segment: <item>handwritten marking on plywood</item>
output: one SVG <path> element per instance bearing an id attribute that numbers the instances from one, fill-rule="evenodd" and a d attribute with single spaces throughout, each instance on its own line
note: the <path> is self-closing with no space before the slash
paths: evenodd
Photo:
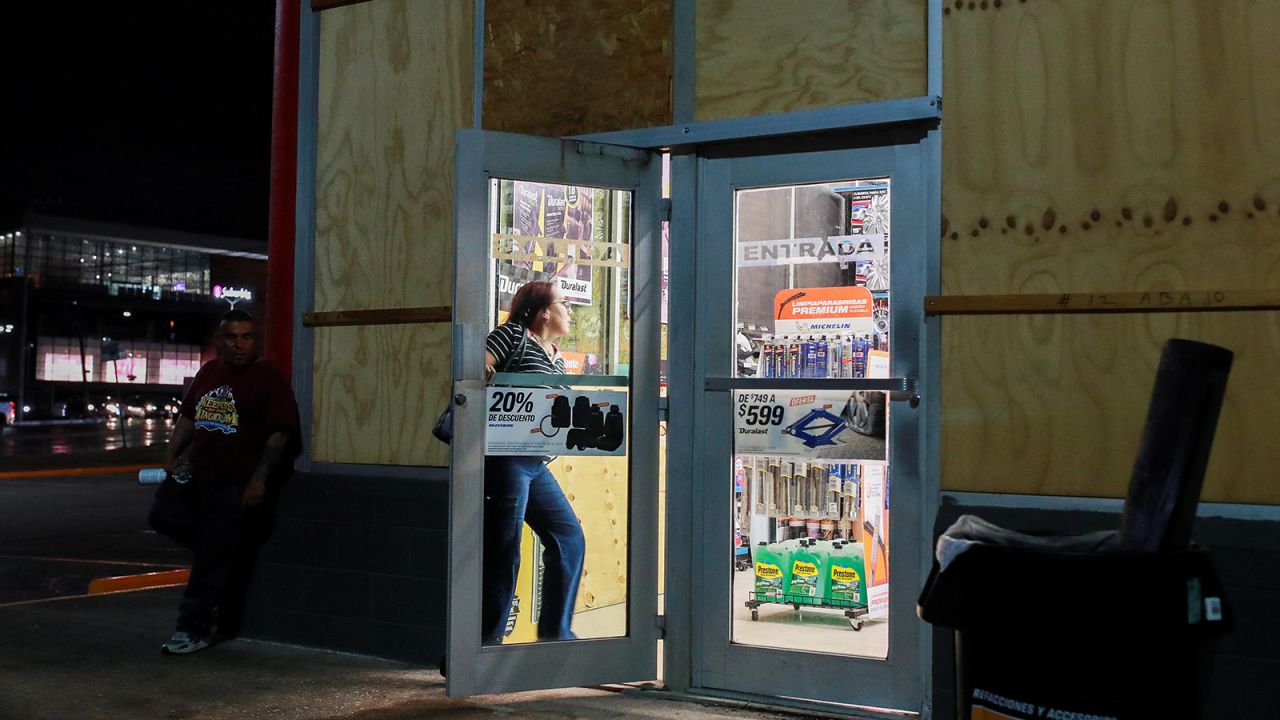
<path id="1" fill-rule="evenodd" d="M 925 0 L 821 0 L 798 3 L 783 3 L 770 0 L 702 0 L 696 3 L 696 120 L 710 120 L 770 114 L 925 95 L 926 88 Z"/>
<path id="2" fill-rule="evenodd" d="M 1163 312 L 1237 312 L 1260 310 L 1273 311 L 1280 310 L 1280 290 L 1163 290 L 1136 292 L 982 295 L 925 296 L 925 312 L 927 316 L 954 315 L 1064 313 L 1140 313 Z"/>
<path id="3" fill-rule="evenodd" d="M 975 10 L 953 6 L 943 19 L 944 95 L 942 286 L 944 295 L 1178 293 L 1213 287 L 1254 293 L 1280 288 L 1280 127 L 1270 121 L 1280 104 L 1280 36 L 1266 30 L 1280 25 L 1280 3 L 1098 0 L 1077 3 L 1028 0 Z M 1278 360 L 1275 312 L 1181 314 L 952 317 L 944 319 L 942 485 L 949 489 L 1122 497 L 1126 489 L 1161 344 L 1170 337 L 1202 338 L 1238 353 L 1203 493 L 1206 500 L 1280 503 L 1265 470 L 1280 463 L 1280 446 L 1268 440 L 1280 430 L 1280 407 L 1264 374 Z"/>
<path id="4" fill-rule="evenodd" d="M 316 200 L 317 208 L 315 311 L 450 305 L 452 292 L 453 175 L 455 129 L 472 124 L 473 9 L 472 2 L 410 2 L 406 0 L 383 0 L 326 11 L 321 26 Z"/>
<path id="5" fill-rule="evenodd" d="M 1256 118 L 1275 109 L 1280 88 L 1280 65 L 1259 58 L 1275 58 L 1280 40 L 1252 28 L 1280 25 L 1280 4 L 1242 1 L 1145 3 L 1111 0 L 1073 3 L 1047 2 L 1008 3 L 986 12 L 955 11 L 944 18 L 944 96 L 947 100 L 943 154 L 943 290 L 945 294 L 1177 290 L 1209 287 L 1263 289 L 1260 279 L 1280 257 L 1280 128 Z"/>
<path id="6" fill-rule="evenodd" d="M 341 326 L 315 329 L 312 427 L 309 447 L 315 461 L 372 464 L 446 466 L 449 461 L 449 448 L 431 436 L 430 430 L 449 395 L 451 327 L 444 324 L 420 325 Z"/>

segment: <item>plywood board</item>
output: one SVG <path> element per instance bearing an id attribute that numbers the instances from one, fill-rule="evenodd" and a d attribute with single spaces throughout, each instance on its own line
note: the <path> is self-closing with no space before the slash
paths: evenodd
<path id="1" fill-rule="evenodd" d="M 474 5 L 470 2 L 423 3 L 404 0 L 383 0 L 325 11 L 321 22 L 316 196 L 315 311 L 341 311 L 451 305 L 452 294 L 453 171 L 455 129 L 471 125 Z M 450 329 L 441 325 L 316 330 L 312 457 L 319 461 L 438 465 L 448 464 L 447 449 L 426 432 L 448 394 Z"/>
<path id="2" fill-rule="evenodd" d="M 312 420 L 309 446 L 314 461 L 374 464 L 444 466 L 449 462 L 449 448 L 429 434 L 449 395 L 451 326 L 447 324 L 335 327 L 315 328 Z"/>
<path id="3" fill-rule="evenodd" d="M 576 607 L 578 611 L 625 602 L 627 589 L 629 496 L 628 477 L 628 457 L 561 457 L 549 465 L 582 523 L 586 544 L 586 559 Z"/>
<path id="4" fill-rule="evenodd" d="M 1235 358 L 1202 495 L 1203 502 L 1272 503 L 1280 502 L 1271 471 L 1280 461 L 1276 438 L 1280 385 L 1274 382 L 1274 368 L 1280 366 L 1280 315 L 1273 313 L 1200 313 L 1189 314 L 948 317 L 944 326 L 945 376 L 943 380 L 942 445 L 944 489 L 1096 497 L 1124 497 L 1127 491 L 1164 341 L 1172 336 L 1214 343 L 1232 349 Z"/>
<path id="5" fill-rule="evenodd" d="M 474 10 L 472 2 L 410 2 L 406 0 L 383 0 L 325 11 L 321 22 L 316 204 L 316 311 L 451 305 L 454 141 L 456 128 L 471 126 Z"/>
<path id="6" fill-rule="evenodd" d="M 925 0 L 817 0 L 800 3 L 786 3 L 769 0 L 701 0 L 696 3 L 695 119 L 711 120 L 823 108 L 924 95 L 926 90 Z"/>
<path id="7" fill-rule="evenodd" d="M 943 21 L 944 98 L 942 281 L 944 294 L 1260 290 L 1280 287 L 1280 130 L 1272 121 L 1280 109 L 1280 3 L 1164 1 L 947 3 Z M 1280 463 L 1280 447 L 1268 441 L 1280 428 L 1280 406 L 1264 373 L 1277 362 L 1275 313 L 1253 312 L 1166 316 L 945 318 L 942 485 L 948 489 L 1123 496 L 1161 344 L 1173 336 L 1209 339 L 1238 352 L 1205 492 L 1206 500 L 1280 503 L 1280 493 L 1263 471 Z"/>
<path id="8" fill-rule="evenodd" d="M 666 125 L 671 122 L 671 56 L 672 0 L 629 0 L 625 2 L 592 2 L 588 0 L 489 0 L 485 3 L 484 78 L 482 125 L 486 129 L 554 137 L 595 132 Z"/>
<path id="9" fill-rule="evenodd" d="M 944 293 L 1097 292 L 1157 289 L 1255 289 L 1273 287 L 1280 246 L 1280 127 L 1270 121 L 1280 110 L 1280 35 L 1270 31 L 1280 23 L 1280 4 L 1237 1 L 1136 3 L 1125 0 L 1061 3 L 1032 1 L 985 10 L 953 10 L 944 18 Z"/>

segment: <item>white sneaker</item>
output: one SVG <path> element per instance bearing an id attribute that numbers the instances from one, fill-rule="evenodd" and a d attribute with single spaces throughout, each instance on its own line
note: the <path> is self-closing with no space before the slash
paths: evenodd
<path id="1" fill-rule="evenodd" d="M 211 643 L 208 638 L 193 635 L 183 631 L 176 631 L 171 638 L 162 645 L 161 652 L 167 655 L 178 655 L 194 653 L 209 647 Z"/>

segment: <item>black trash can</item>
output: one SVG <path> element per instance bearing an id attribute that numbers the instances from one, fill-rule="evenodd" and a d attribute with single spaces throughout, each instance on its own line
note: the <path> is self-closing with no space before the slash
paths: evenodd
<path id="1" fill-rule="evenodd" d="M 955 631 L 958 719 L 1041 718 L 1071 720 L 1198 718 L 1203 708 L 1213 639 L 1231 630 L 1232 618 L 1207 552 L 1198 549 L 1169 553 L 1116 552 L 1113 537 L 1028 538 L 1021 543 L 1016 533 L 1005 532 L 992 543 L 975 540 L 970 533 L 944 553 L 945 565 L 936 560 L 919 601 L 918 611 L 924 621 Z"/>

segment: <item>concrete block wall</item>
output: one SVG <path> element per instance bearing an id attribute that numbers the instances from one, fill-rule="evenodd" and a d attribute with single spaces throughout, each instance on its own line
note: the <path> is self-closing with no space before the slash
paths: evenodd
<path id="1" fill-rule="evenodd" d="M 414 477 L 369 476 L 362 473 L 299 473 L 289 481 L 281 496 L 275 528 L 262 549 L 251 584 L 245 631 L 247 636 L 434 665 L 445 651 L 448 489 L 446 469 L 421 468 Z"/>

